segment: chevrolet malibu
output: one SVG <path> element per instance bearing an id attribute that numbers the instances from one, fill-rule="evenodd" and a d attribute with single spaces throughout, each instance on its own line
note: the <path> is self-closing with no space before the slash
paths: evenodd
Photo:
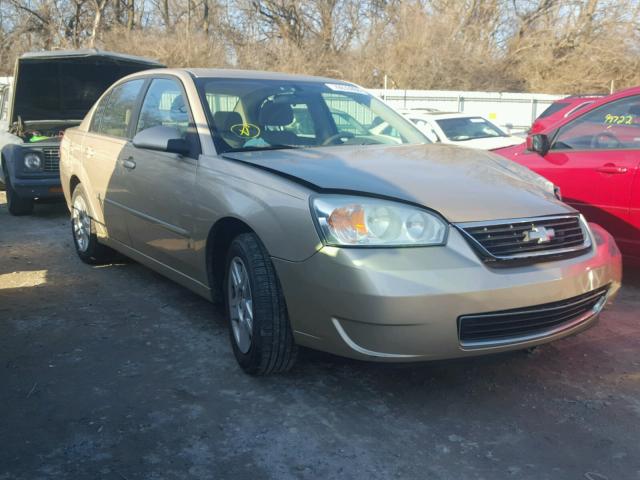
<path id="1" fill-rule="evenodd" d="M 96 103 L 80 126 L 66 130 L 61 146 L 61 181 L 71 214 L 73 239 L 80 259 L 91 264 L 109 262 L 116 251 L 137 260 L 208 299 L 225 303 L 233 352 L 241 367 L 250 374 L 264 374 L 287 370 L 294 362 L 299 345 L 353 358 L 384 361 L 412 361 L 461 357 L 526 348 L 582 331 L 593 324 L 620 287 L 621 257 L 612 236 L 554 197 L 554 186 L 526 169 L 490 153 L 432 144 L 410 122 L 356 85 L 332 79 L 259 72 L 201 69 L 163 69 L 134 74 L 115 83 Z M 372 133 L 383 121 L 394 127 L 385 136 Z M 355 123 L 366 126 L 360 133 L 344 127 Z M 355 122 L 336 121 L 348 117 Z"/>

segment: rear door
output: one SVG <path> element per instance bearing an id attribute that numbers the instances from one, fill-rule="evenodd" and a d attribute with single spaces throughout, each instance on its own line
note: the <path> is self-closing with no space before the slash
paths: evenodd
<path id="1" fill-rule="evenodd" d="M 126 244 L 130 243 L 127 230 L 125 205 L 129 194 L 125 181 L 126 172 L 118 159 L 129 140 L 131 122 L 145 83 L 145 79 L 136 79 L 119 84 L 100 100 L 83 143 L 83 156 L 86 162 L 85 169 L 89 178 L 88 190 L 92 198 L 92 203 L 99 206 L 101 218 L 96 219 L 105 224 L 109 237 Z"/>
<path id="2" fill-rule="evenodd" d="M 578 209 L 590 220 L 603 226 L 614 235 L 624 250 L 630 248 L 637 231 L 631 219 L 630 206 L 633 182 L 640 160 L 640 96 L 630 96 L 604 105 L 581 115 L 560 128 L 552 142 L 551 150 L 545 157 L 534 164 L 527 165 L 561 187 L 564 201 Z"/>
<path id="3" fill-rule="evenodd" d="M 181 82 L 173 76 L 162 76 L 152 80 L 145 94 L 135 128 L 136 133 L 155 126 L 170 126 L 178 129 L 191 145 L 191 153 L 184 155 L 150 150 L 127 145 L 120 155 L 120 164 L 128 165 L 126 175 L 126 187 L 131 193 L 126 206 L 128 211 L 127 220 L 129 233 L 133 247 L 140 252 L 164 264 L 189 275 L 195 275 L 193 264 L 193 252 L 191 241 L 193 222 L 192 196 L 194 191 L 199 145 L 187 99 Z"/>

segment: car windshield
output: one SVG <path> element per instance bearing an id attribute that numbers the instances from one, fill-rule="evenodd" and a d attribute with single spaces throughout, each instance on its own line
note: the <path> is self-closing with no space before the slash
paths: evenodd
<path id="1" fill-rule="evenodd" d="M 359 88 L 350 84 L 313 81 L 301 81 L 252 79 L 200 78 L 196 82 L 209 122 L 218 153 L 327 146 L 331 145 L 418 144 L 429 143 L 428 139 L 410 122 L 376 98 Z M 387 125 L 391 127 L 381 132 L 380 125 Z"/>
<path id="2" fill-rule="evenodd" d="M 508 135 L 493 124 L 487 120 L 481 117 L 455 117 L 457 118 L 439 119 L 435 121 L 450 141 L 462 141 L 485 138 L 502 137 L 507 137 Z"/>

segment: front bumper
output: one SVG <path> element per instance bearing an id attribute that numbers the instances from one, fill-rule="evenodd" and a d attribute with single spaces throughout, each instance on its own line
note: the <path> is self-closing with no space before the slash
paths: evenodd
<path id="1" fill-rule="evenodd" d="M 458 318 L 467 315 L 514 309 L 557 302 L 609 285 L 607 301 L 611 301 L 620 287 L 622 271 L 620 253 L 612 237 L 599 226 L 591 224 L 593 249 L 580 257 L 509 268 L 489 268 L 482 262 L 457 230 L 451 229 L 447 245 L 442 247 L 391 249 L 355 249 L 325 247 L 304 262 L 290 262 L 273 258 L 282 285 L 296 341 L 302 345 L 344 356 L 362 359 L 386 361 L 407 361 L 461 357 L 524 348 L 554 340 L 586 329 L 597 320 L 597 312 L 533 338 L 524 336 L 499 345 L 469 348 L 463 347 L 459 339 Z"/>
<path id="2" fill-rule="evenodd" d="M 56 177 L 44 178 L 31 177 L 29 178 L 15 178 L 10 183 L 20 198 L 56 199 L 63 199 L 63 193 L 60 178 Z"/>

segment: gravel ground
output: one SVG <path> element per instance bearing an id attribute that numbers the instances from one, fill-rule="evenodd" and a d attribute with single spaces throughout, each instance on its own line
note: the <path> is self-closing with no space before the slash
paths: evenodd
<path id="1" fill-rule="evenodd" d="M 618 300 L 589 332 L 525 353 L 520 352 L 468 360 L 402 365 L 382 365 L 343 359 L 305 350 L 293 371 L 286 375 L 264 378 L 247 377 L 236 366 L 220 310 L 200 298 L 134 262 L 94 268 L 81 263 L 74 254 L 65 206 L 40 205 L 32 217 L 14 218 L 7 213 L 4 192 L 0 195 L 0 479 L 183 479 L 188 478 L 305 479 L 334 478 L 357 479 L 640 479 L 640 276 L 627 278 Z"/>

